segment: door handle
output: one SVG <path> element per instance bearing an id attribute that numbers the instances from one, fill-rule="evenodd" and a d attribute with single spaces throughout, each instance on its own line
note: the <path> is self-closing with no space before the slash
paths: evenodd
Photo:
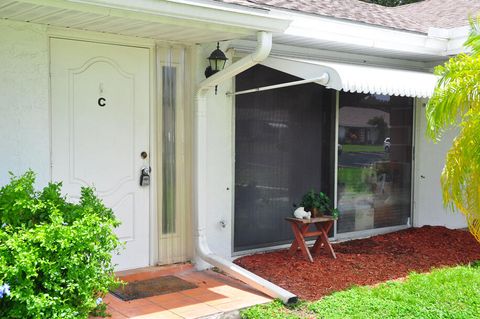
<path id="1" fill-rule="evenodd" d="M 140 181 L 140 186 L 146 186 L 150 185 L 150 179 L 151 167 L 143 167 L 141 168 Z"/>

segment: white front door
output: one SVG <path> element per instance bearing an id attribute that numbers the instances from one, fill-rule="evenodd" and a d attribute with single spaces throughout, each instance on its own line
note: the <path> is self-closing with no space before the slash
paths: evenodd
<path id="1" fill-rule="evenodd" d="M 150 49 L 61 39 L 51 39 L 52 154 L 52 180 L 63 182 L 63 191 L 73 200 L 78 199 L 81 186 L 94 186 L 98 195 L 103 199 L 106 206 L 111 208 L 122 223 L 116 232 L 121 241 L 126 242 L 126 249 L 113 259 L 117 270 L 132 269 L 149 265 L 149 204 L 149 186 L 139 186 L 141 168 L 150 166 L 149 137 L 149 104 L 150 98 L 149 65 Z M 142 158 L 142 152 L 147 153 L 147 159 Z"/>
<path id="2" fill-rule="evenodd" d="M 416 138 L 415 171 L 414 222 L 413 227 L 420 227 L 426 225 L 434 225 L 445 226 L 451 228 L 461 228 L 468 227 L 464 215 L 457 213 L 454 214 L 443 206 L 442 192 L 440 178 L 445 162 L 446 154 L 451 147 L 454 138 L 457 134 L 458 130 L 452 129 L 445 132 L 440 142 L 436 143 L 428 139 L 425 133 L 427 126 L 425 111 L 426 99 L 417 99 L 416 118 Z"/>

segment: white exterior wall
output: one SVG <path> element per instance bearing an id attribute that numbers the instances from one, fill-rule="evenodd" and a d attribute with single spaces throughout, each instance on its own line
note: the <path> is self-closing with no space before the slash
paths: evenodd
<path id="1" fill-rule="evenodd" d="M 20 175 L 29 168 L 37 172 L 37 184 L 41 186 L 50 181 L 50 139 L 49 108 L 49 67 L 48 40 L 45 26 L 33 24 L 0 20 L 0 160 L 0 185 L 7 183 L 9 179 L 8 170 Z"/>
<path id="2" fill-rule="evenodd" d="M 207 238 L 211 250 L 220 256 L 230 259 L 232 255 L 233 237 L 233 218 L 234 178 L 234 103 L 234 98 L 226 96 L 226 92 L 233 90 L 233 78 L 219 85 L 217 95 L 214 94 L 214 90 L 209 91 L 208 100 L 207 118 L 208 124 L 208 160 L 207 201 L 208 205 Z M 215 48 L 215 44 L 201 46 L 198 54 L 197 73 L 197 83 L 205 79 L 204 72 L 208 64 L 207 58 Z M 229 58 L 228 65 L 232 60 L 231 51 L 225 53 Z M 225 52 L 225 47 L 229 43 L 223 43 L 221 49 Z M 225 227 L 220 223 L 224 221 Z"/>
<path id="3" fill-rule="evenodd" d="M 37 185 L 45 185 L 50 179 L 49 69 L 48 38 L 45 26 L 40 25 L 2 20 L 0 26 L 0 137 L 0 186 L 8 182 L 8 171 L 20 174 L 31 167 L 38 175 Z M 234 163 L 234 99 L 225 95 L 226 91 L 233 91 L 233 79 L 218 86 L 218 95 L 211 92 L 208 98 L 208 186 L 206 190 L 208 198 L 208 241 L 213 251 L 222 256 L 228 258 L 232 257 L 233 237 Z M 441 143 L 435 145 L 424 138 L 425 126 L 424 107 L 417 106 L 416 131 L 415 201 L 414 226 L 431 225 L 443 225 L 451 228 L 466 227 L 463 215 L 446 212 L 442 204 L 439 180 L 446 152 L 450 146 L 453 134 L 447 135 Z M 202 59 L 197 65 L 195 72 L 197 81 L 204 79 L 203 73 L 207 64 L 206 58 L 214 48 L 214 44 L 207 46 L 202 46 L 199 55 Z M 222 220 L 226 226 L 222 228 Z M 232 57 L 229 53 L 230 62 Z"/>
<path id="4" fill-rule="evenodd" d="M 225 92 L 234 90 L 233 80 L 224 83 L 218 87 L 218 93 L 216 97 L 212 92 L 208 99 L 208 183 L 208 200 L 209 226 L 207 235 L 210 246 L 214 252 L 226 258 L 231 258 L 233 254 L 234 172 L 235 156 L 234 99 L 225 96 Z M 418 227 L 426 225 L 439 225 L 451 228 L 461 228 L 466 227 L 465 219 L 462 214 L 448 212 L 443 208 L 440 184 L 440 176 L 444 163 L 444 159 L 454 137 L 454 132 L 445 135 L 444 139 L 439 143 L 435 144 L 425 138 L 425 108 L 418 102 L 415 122 L 416 150 L 415 175 L 413 180 L 415 197 L 413 219 L 413 226 Z M 201 55 L 206 58 L 214 48 L 213 46 L 203 46 Z M 197 68 L 198 82 L 203 79 L 203 72 L 207 64 L 205 63 Z M 224 221 L 226 225 L 225 229 L 220 226 L 220 221 Z"/>
<path id="5" fill-rule="evenodd" d="M 415 156 L 414 199 L 414 207 L 413 226 L 418 227 L 426 225 L 432 225 L 445 226 L 449 228 L 462 228 L 467 227 L 465 217 L 459 213 L 454 213 L 445 209 L 443 205 L 440 178 L 445 162 L 446 154 L 450 148 L 453 140 L 457 132 L 456 130 L 449 130 L 443 137 L 441 141 L 435 144 L 425 136 L 426 129 L 425 106 L 426 100 L 418 100 L 416 107 L 416 152 Z"/>

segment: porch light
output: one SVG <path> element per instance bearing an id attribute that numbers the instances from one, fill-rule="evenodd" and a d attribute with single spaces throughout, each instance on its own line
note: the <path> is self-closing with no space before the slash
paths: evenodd
<path id="1" fill-rule="evenodd" d="M 207 78 L 216 73 L 224 69 L 226 62 L 228 59 L 223 52 L 223 51 L 220 50 L 219 46 L 219 42 L 217 42 L 217 48 L 212 52 L 208 58 L 209 62 L 209 66 L 207 67 L 205 71 L 205 75 Z"/>
<path id="2" fill-rule="evenodd" d="M 228 59 L 225 55 L 223 51 L 220 50 L 219 46 L 219 42 L 217 42 L 217 48 L 212 52 L 208 58 L 209 62 L 209 67 L 208 65 L 205 71 L 205 73 L 206 78 L 207 78 L 220 71 L 224 69 L 226 62 Z M 217 86 L 215 86 L 215 94 L 217 94 Z"/>

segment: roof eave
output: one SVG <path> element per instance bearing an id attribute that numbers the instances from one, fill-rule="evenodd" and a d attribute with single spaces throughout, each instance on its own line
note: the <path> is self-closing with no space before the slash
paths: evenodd
<path id="1" fill-rule="evenodd" d="M 428 34 L 431 37 L 440 37 L 446 39 L 447 41 L 446 55 L 449 56 L 456 55 L 460 53 L 467 53 L 468 49 L 465 48 L 464 44 L 468 37 L 470 30 L 470 26 L 462 26 L 464 27 L 446 28 L 430 28 Z"/>
<path id="2" fill-rule="evenodd" d="M 432 35 L 416 32 L 394 29 L 376 25 L 369 24 L 329 17 L 315 16 L 304 14 L 293 13 L 289 15 L 293 21 L 283 34 L 300 38 L 307 38 L 313 41 L 326 41 L 334 43 L 340 43 L 349 46 L 356 47 L 360 46 L 366 49 L 373 49 L 390 50 L 400 52 L 433 55 L 443 57 L 447 55 L 448 43 L 449 39 Z"/>
<path id="3" fill-rule="evenodd" d="M 209 24 L 211 29 L 234 31 L 246 34 L 249 30 L 254 31 L 283 32 L 288 26 L 290 21 L 282 17 L 274 16 L 267 10 L 253 10 L 250 8 L 243 8 L 221 5 L 207 4 L 203 2 L 193 1 L 171 0 L 166 1 L 146 0 L 138 0 L 134 1 L 124 0 L 16 0 L 21 2 L 39 5 L 47 5 L 53 7 L 64 9 L 72 9 L 87 12 L 106 14 L 119 17 L 126 17 L 156 22 L 160 19 L 166 23 L 177 25 L 184 25 L 190 23 L 196 23 Z"/>

